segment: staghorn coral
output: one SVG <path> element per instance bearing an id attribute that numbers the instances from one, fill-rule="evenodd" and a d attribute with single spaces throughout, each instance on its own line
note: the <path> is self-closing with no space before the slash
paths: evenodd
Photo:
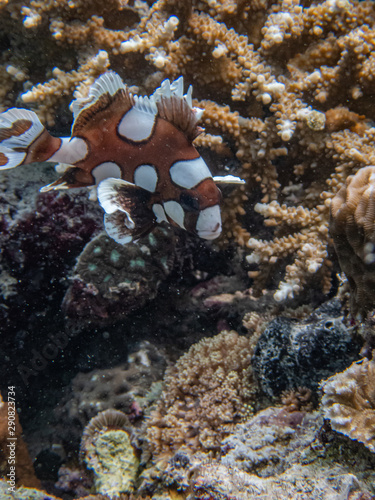
<path id="1" fill-rule="evenodd" d="M 235 423 L 241 421 L 251 409 L 255 391 L 251 375 L 250 361 L 252 353 L 252 341 L 233 332 L 225 331 L 214 337 L 204 339 L 191 347 L 188 352 L 179 359 L 175 365 L 167 371 L 163 393 L 157 408 L 152 414 L 147 427 L 148 446 L 156 462 L 162 455 L 169 456 L 181 448 L 190 453 L 201 451 L 217 452 L 222 438 L 229 433 Z"/>
<path id="2" fill-rule="evenodd" d="M 370 360 L 366 358 L 354 363 L 344 371 L 333 376 L 322 384 L 323 395 L 322 400 L 322 408 L 324 416 L 329 419 L 333 429 L 349 437 L 362 443 L 373 452 L 375 452 L 374 428 L 375 424 L 375 364 L 374 359 Z"/>
<path id="3" fill-rule="evenodd" d="M 347 277 L 350 288 L 350 296 L 351 310 L 354 315 L 364 316 L 375 307 L 374 297 L 375 287 L 375 228 L 374 224 L 375 208 L 375 198 L 373 193 L 375 185 L 375 167 L 371 166 L 360 169 L 354 176 L 349 176 L 346 183 L 334 197 L 331 204 L 331 211 L 330 232 L 333 238 L 336 252 L 338 256 L 341 268 Z"/>

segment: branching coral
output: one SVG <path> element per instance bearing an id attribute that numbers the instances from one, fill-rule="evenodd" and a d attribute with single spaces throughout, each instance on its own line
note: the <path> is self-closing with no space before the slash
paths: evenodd
<path id="1" fill-rule="evenodd" d="M 370 1 L 330 0 L 304 4 L 296 0 L 278 0 L 274 2 L 183 1 L 158 0 L 150 6 L 144 2 L 91 2 L 88 9 L 82 1 L 39 2 L 30 0 L 17 10 L 16 3 L 2 5 L 0 28 L 4 33 L 20 33 L 9 38 L 10 49 L 2 57 L 3 73 L 4 107 L 19 96 L 49 122 L 55 121 L 57 109 L 66 103 L 63 96 L 84 95 L 93 78 L 110 66 L 121 74 L 128 83 L 141 87 L 141 91 L 151 91 L 164 78 L 175 78 L 182 74 L 187 82 L 194 83 L 199 106 L 204 109 L 202 121 L 207 133 L 196 140 L 209 156 L 212 169 L 235 171 L 247 181 L 246 185 L 236 187 L 223 203 L 224 243 L 232 239 L 251 250 L 249 260 L 255 291 L 273 288 L 277 302 L 293 297 L 311 283 L 319 283 L 324 293 L 330 290 L 332 269 L 328 230 L 329 204 L 348 176 L 364 166 L 375 164 L 374 129 L 370 124 L 374 118 L 375 12 L 374 4 Z M 40 83 L 43 77 L 32 64 L 38 56 L 48 81 Z M 66 128 L 66 117 L 63 113 L 57 124 Z M 263 217 L 266 228 L 259 231 L 260 218 L 256 213 Z M 32 52 L 30 59 L 23 55 Z"/>
<path id="2" fill-rule="evenodd" d="M 255 388 L 252 381 L 250 363 L 253 348 L 251 340 L 232 331 L 219 333 L 216 337 L 204 339 L 191 347 L 189 351 L 178 360 L 175 366 L 168 371 L 165 380 L 165 387 L 157 409 L 152 415 L 148 425 L 147 436 L 150 449 L 156 461 L 161 454 L 171 455 L 183 447 L 193 452 L 200 451 L 218 451 L 221 439 L 228 433 L 235 423 L 241 421 L 251 409 L 251 405 L 254 399 Z"/>

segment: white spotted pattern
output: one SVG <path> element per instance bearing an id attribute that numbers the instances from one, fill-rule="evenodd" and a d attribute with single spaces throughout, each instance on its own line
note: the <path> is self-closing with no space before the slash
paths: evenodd
<path id="1" fill-rule="evenodd" d="M 198 217 L 196 225 L 196 229 L 197 233 L 201 238 L 209 240 L 217 238 L 221 232 L 221 220 L 220 209 L 219 205 L 215 205 L 205 209 L 201 211 Z"/>
<path id="2" fill-rule="evenodd" d="M 0 130 L 11 129 L 14 123 L 19 120 L 25 120 L 30 121 L 31 127 L 20 135 L 12 135 L 8 138 L 0 142 L 0 152 L 8 159 L 7 163 L 0 167 L 0 170 L 3 169 L 13 168 L 21 164 L 24 160 L 26 156 L 25 151 L 39 135 L 43 132 L 44 128 L 35 112 L 27 110 L 15 108 L 11 108 L 5 112 L 0 114 Z"/>
<path id="3" fill-rule="evenodd" d="M 134 175 L 134 184 L 146 190 L 151 192 L 155 192 L 158 180 L 158 176 L 156 171 L 154 167 L 150 165 L 141 165 L 136 168 Z"/>
<path id="4" fill-rule="evenodd" d="M 163 203 L 165 212 L 167 215 L 169 217 L 182 228 L 185 229 L 184 224 L 184 211 L 180 204 L 178 202 L 174 201 L 168 201 Z"/>
<path id="5" fill-rule="evenodd" d="M 189 189 L 193 188 L 202 181 L 207 178 L 211 178 L 212 176 L 206 164 L 202 158 L 198 156 L 198 158 L 191 160 L 179 161 L 174 163 L 170 169 L 170 173 L 172 181 L 176 184 L 184 188 Z"/>
<path id="6" fill-rule="evenodd" d="M 95 167 L 92 171 L 92 175 L 94 176 L 96 184 L 98 184 L 103 180 L 109 178 L 121 178 L 121 169 L 116 163 L 112 162 L 105 162 Z"/>
<path id="7" fill-rule="evenodd" d="M 151 113 L 149 110 L 145 111 L 136 107 L 133 107 L 126 113 L 120 122 L 118 128 L 118 133 L 126 139 L 137 142 L 145 140 L 149 138 L 152 132 L 154 126 L 156 113 Z"/>
<path id="8" fill-rule="evenodd" d="M 74 164 L 81 160 L 85 158 L 88 152 L 87 144 L 82 138 L 75 137 L 70 140 L 69 138 L 62 138 L 62 142 L 60 148 L 47 160 L 53 162 L 60 162 L 70 164 Z"/>
<path id="9" fill-rule="evenodd" d="M 152 207 L 152 209 L 156 217 L 156 222 L 159 223 L 164 222 L 168 222 L 165 212 L 161 204 L 154 204 Z"/>

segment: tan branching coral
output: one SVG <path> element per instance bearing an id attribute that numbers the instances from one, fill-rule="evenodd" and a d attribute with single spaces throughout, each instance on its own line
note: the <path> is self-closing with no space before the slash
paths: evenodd
<path id="1" fill-rule="evenodd" d="M 343 372 L 335 375 L 322 384 L 323 394 L 322 403 L 322 407 L 325 417 L 330 419 L 332 428 L 337 431 L 348 436 L 352 439 L 362 442 L 365 446 L 373 452 L 375 451 L 375 361 L 365 358 L 353 364 Z"/>
<path id="2" fill-rule="evenodd" d="M 330 232 L 333 238 L 336 251 L 339 259 L 341 268 L 345 273 L 349 283 L 351 295 L 351 307 L 353 314 L 364 315 L 375 308 L 375 191 L 375 166 L 361 168 L 355 175 L 348 178 L 346 183 L 332 200 L 331 207 L 331 213 Z"/>
<path id="3" fill-rule="evenodd" d="M 165 380 L 165 385 L 161 399 L 148 424 L 147 435 L 149 446 L 155 460 L 162 455 L 169 456 L 184 447 L 191 452 L 202 451 L 218 451 L 222 437 L 227 435 L 234 424 L 242 420 L 251 410 L 251 405 L 254 400 L 255 389 L 252 380 L 250 362 L 253 348 L 251 339 L 240 336 L 235 331 L 229 332 L 225 331 L 215 337 L 204 339 L 191 347 L 189 351 L 178 360 L 175 366 L 168 371 Z"/>
<path id="4" fill-rule="evenodd" d="M 329 290 L 332 271 L 328 226 L 330 201 L 345 183 L 347 177 L 363 167 L 375 164 L 375 128 L 370 125 L 375 118 L 374 92 L 375 48 L 375 10 L 373 2 L 352 0 L 320 1 L 311 4 L 293 0 L 238 2 L 231 0 L 191 0 L 185 1 L 157 0 L 150 5 L 146 2 L 113 0 L 104 2 L 26 0 L 0 4 L 0 31 L 10 38 L 10 49 L 3 54 L 0 98 L 4 107 L 14 104 L 19 96 L 48 122 L 67 127 L 68 115 L 60 116 L 74 92 L 83 96 L 93 79 L 110 66 L 131 85 L 137 85 L 141 92 L 153 91 L 163 78 L 175 78 L 183 74 L 186 83 L 193 83 L 198 105 L 205 110 L 201 121 L 207 132 L 196 140 L 198 145 L 207 152 L 212 170 L 229 170 L 245 179 L 247 183 L 233 189 L 223 202 L 223 244 L 233 240 L 249 249 L 254 292 L 259 294 L 272 287 L 276 301 L 291 298 L 312 283 L 319 284 L 324 293 Z"/>

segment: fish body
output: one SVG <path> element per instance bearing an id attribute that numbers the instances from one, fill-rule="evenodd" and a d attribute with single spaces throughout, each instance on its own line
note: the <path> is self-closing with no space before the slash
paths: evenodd
<path id="1" fill-rule="evenodd" d="M 216 239 L 221 233 L 220 199 L 221 194 L 207 166 L 191 142 L 203 130 L 197 125 L 202 111 L 192 106 L 190 86 L 187 94 L 183 95 L 183 77 L 171 83 L 166 79 L 151 97 L 132 95 L 117 73 L 109 71 L 98 78 L 91 87 L 87 97 L 74 100 L 72 104 L 74 119 L 71 138 L 54 138 L 43 126 L 34 112 L 22 109 L 12 108 L 0 115 L 0 169 L 6 169 L 29 163 L 46 161 L 67 164 L 68 167 L 60 179 L 45 187 L 41 191 L 97 185 L 98 199 L 105 212 L 105 227 L 108 234 L 118 242 L 123 244 L 135 240 L 151 231 L 156 223 L 165 221 L 194 233 L 205 239 Z"/>

